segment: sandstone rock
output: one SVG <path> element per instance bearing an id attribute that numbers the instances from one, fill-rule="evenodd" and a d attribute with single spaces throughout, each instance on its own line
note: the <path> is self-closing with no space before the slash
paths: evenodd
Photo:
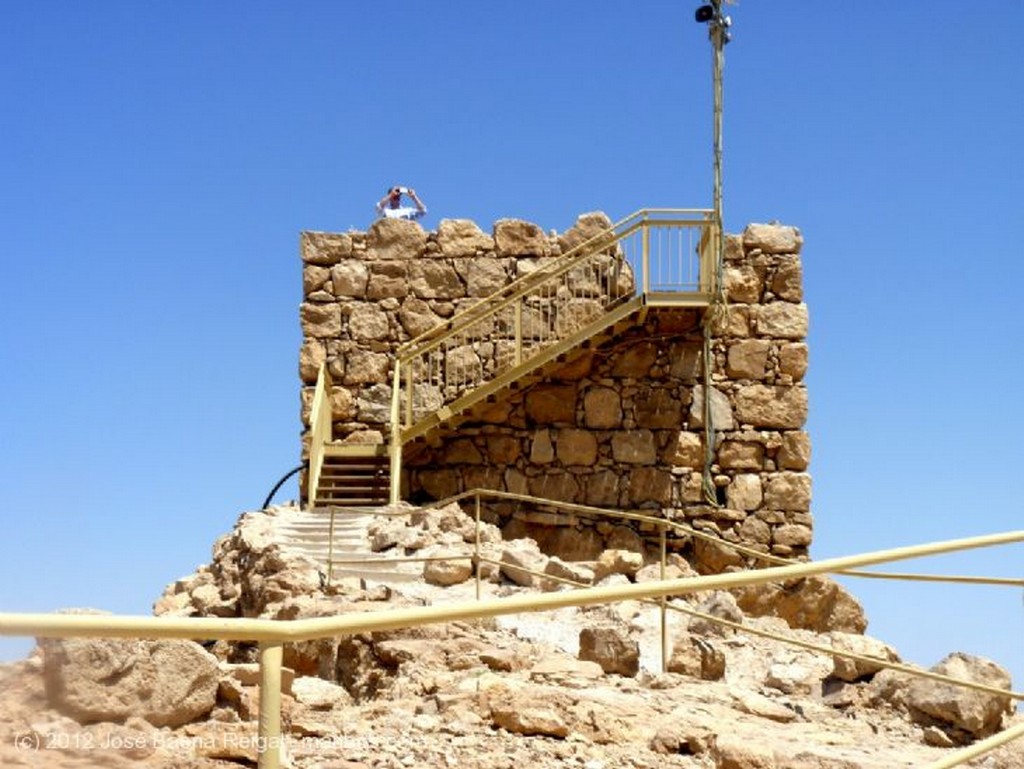
<path id="1" fill-rule="evenodd" d="M 345 259 L 338 262 L 331 270 L 332 289 L 335 296 L 343 298 L 365 298 L 369 277 L 369 270 L 365 262 L 355 259 Z"/>
<path id="2" fill-rule="evenodd" d="M 511 219 L 502 219 L 494 224 L 494 239 L 497 251 L 500 256 L 547 256 L 549 249 L 546 237 L 542 229 L 535 224 L 521 220 Z"/>
<path id="3" fill-rule="evenodd" d="M 437 239 L 442 253 L 446 256 L 458 257 L 472 256 L 478 252 L 486 252 L 493 251 L 495 246 L 494 239 L 479 229 L 475 222 L 465 219 L 442 219 L 438 226 Z"/>
<path id="4" fill-rule="evenodd" d="M 740 422 L 758 427 L 793 429 L 802 427 L 807 419 L 808 405 L 807 390 L 802 387 L 772 387 L 758 384 L 741 387 L 736 396 L 736 417 Z M 731 429 L 731 425 L 719 427 L 716 422 L 716 429 Z"/>
<path id="5" fill-rule="evenodd" d="M 811 442 L 808 434 L 803 431 L 788 431 L 783 434 L 781 446 L 778 451 L 776 459 L 779 469 L 786 470 L 805 471 L 809 465 L 811 454 Z"/>
<path id="6" fill-rule="evenodd" d="M 678 429 L 682 424 L 682 404 L 670 390 L 662 388 L 658 388 L 640 395 L 634 402 L 634 416 L 637 426 L 645 428 L 660 429 Z"/>
<path id="7" fill-rule="evenodd" d="M 312 294 L 325 288 L 327 282 L 330 278 L 330 268 L 310 264 L 306 264 L 303 269 L 303 293 L 307 298 Z"/>
<path id="8" fill-rule="evenodd" d="M 745 441 L 724 441 L 718 453 L 718 463 L 723 469 L 742 470 L 752 470 L 757 471 L 762 469 L 764 465 L 764 446 L 760 443 Z"/>
<path id="9" fill-rule="evenodd" d="M 155 726 L 179 726 L 207 715 L 215 705 L 219 675 L 218 660 L 193 641 L 167 640 L 48 639 L 41 642 L 44 658 L 44 672 L 47 695 L 54 708 L 84 723 L 99 721 L 122 722 L 131 716 L 139 716 Z"/>
<path id="10" fill-rule="evenodd" d="M 795 227 L 775 224 L 763 224 L 751 223 L 745 229 L 742 236 L 743 246 L 746 251 L 757 249 L 769 254 L 798 254 L 802 248 L 803 239 L 799 229 Z"/>
<path id="11" fill-rule="evenodd" d="M 722 393 L 716 389 L 712 388 L 710 401 L 711 409 L 712 423 L 715 429 L 722 431 L 734 429 L 735 425 L 732 408 L 728 398 Z M 693 390 L 693 399 L 689 413 L 689 421 L 691 429 L 704 427 L 704 394 L 705 388 L 701 385 L 696 385 Z"/>
<path id="12" fill-rule="evenodd" d="M 587 389 L 584 395 L 584 421 L 587 427 L 595 429 L 614 429 L 620 427 L 622 423 L 622 412 L 620 395 L 616 390 L 606 387 L 596 386 Z"/>
<path id="13" fill-rule="evenodd" d="M 695 469 L 702 468 L 704 463 L 704 455 L 703 440 L 701 436 L 694 432 L 680 431 L 678 435 L 675 450 L 670 460 L 673 465 L 680 467 L 687 467 Z"/>
<path id="14" fill-rule="evenodd" d="M 739 588 L 732 592 L 736 597 L 738 606 L 750 616 L 777 616 L 785 620 L 792 627 L 824 632 L 836 630 L 852 633 L 862 633 L 868 624 L 859 602 L 839 584 L 825 576 L 817 575 L 800 580 Z"/>
<path id="15" fill-rule="evenodd" d="M 742 624 L 744 615 L 735 598 L 729 593 L 722 591 L 714 591 L 698 603 L 694 608 L 701 613 L 726 620 L 733 623 Z M 688 628 L 691 634 L 704 637 L 722 637 L 732 635 L 734 631 L 729 627 L 702 617 L 694 616 L 690 619 Z"/>
<path id="16" fill-rule="evenodd" d="M 819 689 L 821 682 L 813 670 L 796 662 L 775 662 L 769 668 L 765 680 L 766 686 L 779 690 L 785 694 L 806 696 Z"/>
<path id="17" fill-rule="evenodd" d="M 779 258 L 777 269 L 771 283 L 771 290 L 782 299 L 792 302 L 800 302 L 803 298 L 803 280 L 801 260 L 797 257 L 787 257 Z"/>
<path id="18" fill-rule="evenodd" d="M 409 288 L 418 298 L 432 299 L 441 298 L 448 299 L 461 297 L 465 295 L 465 287 L 453 267 L 447 263 L 435 260 L 417 260 L 409 264 L 408 277 Z"/>
<path id="19" fill-rule="evenodd" d="M 657 447 L 655 441 L 654 434 L 648 429 L 615 432 L 612 436 L 612 454 L 615 461 L 620 463 L 649 465 L 655 463 L 657 456 Z"/>
<path id="20" fill-rule="evenodd" d="M 366 255 L 368 259 L 415 259 L 422 254 L 427 238 L 426 234 L 418 223 L 406 220 L 383 218 L 373 223 L 367 232 L 366 242 L 367 246 Z"/>
<path id="21" fill-rule="evenodd" d="M 555 457 L 555 449 L 551 437 L 551 432 L 548 430 L 539 430 L 534 433 L 534 437 L 531 444 L 530 461 L 534 463 L 544 464 L 552 462 Z"/>
<path id="22" fill-rule="evenodd" d="M 425 333 L 441 323 L 441 318 L 434 313 L 427 302 L 417 297 L 412 296 L 405 299 L 398 313 L 398 318 L 403 328 L 410 337 L 415 338 Z"/>
<path id="23" fill-rule="evenodd" d="M 573 428 L 558 431 L 556 439 L 557 443 L 556 457 L 564 465 L 592 466 L 597 459 L 598 445 L 596 437 L 592 432 Z"/>
<path id="24" fill-rule="evenodd" d="M 386 261 L 370 262 L 370 276 L 366 288 L 365 295 L 366 299 L 377 302 L 389 299 L 401 299 L 407 297 L 410 289 L 409 282 L 409 261 Z"/>
<path id="25" fill-rule="evenodd" d="M 467 581 L 473 575 L 473 562 L 468 558 L 454 558 L 450 560 L 424 562 L 423 575 L 427 583 L 442 586 L 450 586 Z M 450 553 L 454 554 L 450 547 L 441 545 L 434 549 L 429 548 L 423 551 L 423 555 L 440 555 Z"/>
<path id="26" fill-rule="evenodd" d="M 348 320 L 349 332 L 356 341 L 364 342 L 388 338 L 390 331 L 387 315 L 377 307 L 371 304 L 360 304 L 354 308 Z"/>
<path id="27" fill-rule="evenodd" d="M 900 662 L 899 654 L 890 646 L 869 636 L 834 631 L 829 634 L 832 647 L 837 651 L 850 653 L 865 657 L 876 658 L 883 662 Z M 843 681 L 852 682 L 867 678 L 884 669 L 883 665 L 841 656 L 833 656 L 833 676 Z"/>
<path id="28" fill-rule="evenodd" d="M 585 564 L 565 561 L 556 556 L 552 556 L 545 565 L 543 573 L 560 579 L 547 580 L 543 581 L 542 586 L 544 590 L 558 590 L 568 584 L 559 580 L 568 580 L 572 583 L 588 585 L 594 581 L 594 570 Z"/>
<path id="29" fill-rule="evenodd" d="M 575 422 L 575 407 L 576 393 L 574 385 L 546 384 L 540 384 L 530 389 L 526 394 L 525 405 L 527 417 L 536 424 L 552 424 L 557 423 L 570 424 Z"/>
<path id="30" fill-rule="evenodd" d="M 560 236 L 558 241 L 563 255 L 572 249 L 592 239 L 611 228 L 613 223 L 604 212 L 591 212 L 581 214 L 573 225 Z M 588 246 L 589 251 L 594 246 Z"/>
<path id="31" fill-rule="evenodd" d="M 477 258 L 469 261 L 463 276 L 467 287 L 467 295 L 473 297 L 487 297 L 497 292 L 509 282 L 509 277 L 503 260 L 495 258 Z"/>
<path id="32" fill-rule="evenodd" d="M 779 355 L 779 373 L 792 377 L 793 381 L 801 381 L 806 373 L 808 366 L 808 346 L 804 343 L 790 343 L 782 346 Z"/>
<path id="33" fill-rule="evenodd" d="M 639 643 L 621 626 L 598 626 L 583 628 L 579 633 L 579 659 L 598 663 L 604 672 L 629 677 L 635 676 L 639 670 Z"/>
<path id="34" fill-rule="evenodd" d="M 746 473 L 734 476 L 731 483 L 726 488 L 726 503 L 729 508 L 740 510 L 751 511 L 758 509 L 764 500 L 764 494 L 759 475 Z"/>
<path id="35" fill-rule="evenodd" d="M 752 265 L 731 265 L 726 267 L 724 273 L 725 287 L 728 300 L 732 302 L 747 304 L 755 304 L 760 302 L 764 287 L 762 277 Z"/>
<path id="36" fill-rule="evenodd" d="M 652 367 L 658 358 L 658 348 L 654 343 L 642 342 L 628 346 L 621 354 L 616 357 L 611 373 L 613 377 L 642 379 L 648 377 Z"/>
<path id="37" fill-rule="evenodd" d="M 703 638 L 696 638 L 688 634 L 678 637 L 675 641 L 667 667 L 668 672 L 681 674 L 704 680 L 715 681 L 723 678 L 726 670 L 726 656 L 721 647 Z"/>
<path id="38" fill-rule="evenodd" d="M 328 710 L 335 707 L 348 705 L 352 703 L 352 698 L 344 688 L 338 685 L 316 677 L 297 677 L 292 684 L 292 694 L 299 703 L 317 710 Z"/>
<path id="39" fill-rule="evenodd" d="M 999 729 L 1004 716 L 1012 711 L 1010 698 L 963 688 L 930 679 L 916 678 L 907 689 L 906 701 L 912 716 L 919 720 L 932 719 L 970 733 L 975 739 L 989 736 Z M 1007 671 L 992 661 L 955 651 L 930 669 L 934 672 L 987 685 L 992 687 L 1009 689 L 1012 682 Z"/>
<path id="40" fill-rule="evenodd" d="M 534 575 L 523 569 L 544 573 L 548 558 L 540 550 L 536 541 L 526 538 L 505 542 L 501 557 L 501 572 L 507 579 L 521 586 L 532 587 L 538 582 Z"/>
<path id="41" fill-rule="evenodd" d="M 671 472 L 655 467 L 637 467 L 629 470 L 628 497 L 630 503 L 637 506 L 652 502 L 662 506 L 667 506 L 672 502 L 673 480 Z"/>
<path id="42" fill-rule="evenodd" d="M 726 371 L 729 376 L 738 379 L 763 379 L 767 372 L 767 366 L 770 343 L 766 340 L 758 339 L 737 342 L 729 346 L 726 364 Z"/>
<path id="43" fill-rule="evenodd" d="M 613 550 L 604 550 L 595 563 L 593 582 L 599 582 L 610 574 L 621 574 L 632 579 L 643 564 L 643 557 L 640 553 L 623 550 Z"/>
<path id="44" fill-rule="evenodd" d="M 774 754 L 771 749 L 759 746 L 734 734 L 725 733 L 719 735 L 711 752 L 715 756 L 715 769 L 777 769 Z"/>
<path id="45" fill-rule="evenodd" d="M 802 339 L 807 336 L 809 323 L 807 306 L 801 303 L 781 302 L 773 302 L 758 306 L 756 314 L 757 329 L 759 334 L 776 338 L 791 339 Z"/>
<path id="46" fill-rule="evenodd" d="M 341 259 L 351 255 L 352 249 L 352 239 L 348 234 L 303 231 L 300 237 L 300 249 L 303 261 L 308 264 L 331 266 Z"/>
<path id="47" fill-rule="evenodd" d="M 316 304 L 305 302 L 300 305 L 300 319 L 304 337 L 308 338 L 312 337 L 324 339 L 337 337 L 341 332 L 342 327 L 340 307 L 335 304 Z"/>
<path id="48" fill-rule="evenodd" d="M 525 735 L 540 735 L 563 738 L 569 734 L 570 729 L 564 717 L 548 699 L 540 698 L 526 700 L 522 698 L 491 698 L 491 714 L 494 725 L 510 732 Z"/>

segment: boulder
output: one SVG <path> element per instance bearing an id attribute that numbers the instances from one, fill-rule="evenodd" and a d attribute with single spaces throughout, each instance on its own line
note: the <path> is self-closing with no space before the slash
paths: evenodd
<path id="1" fill-rule="evenodd" d="M 177 727 L 205 716 L 215 706 L 220 673 L 217 659 L 195 642 L 184 640 L 72 639 L 43 639 L 44 677 L 48 700 L 55 709 L 83 723 L 105 721 L 120 722 L 137 715 L 156 727 Z"/>
<path id="2" fill-rule="evenodd" d="M 703 680 L 719 680 L 724 677 L 726 669 L 726 657 L 721 647 L 702 638 L 697 638 L 687 634 L 676 639 L 667 666 L 668 672 L 685 675 Z"/>
<path id="3" fill-rule="evenodd" d="M 521 586 L 531 587 L 537 584 L 537 577 L 523 569 L 539 572 L 544 572 L 548 560 L 534 540 L 527 538 L 523 538 L 506 542 L 501 556 L 501 572 L 507 579 Z"/>
<path id="4" fill-rule="evenodd" d="M 626 550 L 613 549 L 602 552 L 594 567 L 593 581 L 597 583 L 609 575 L 614 574 L 620 574 L 632 579 L 643 565 L 643 556 L 639 553 Z"/>
<path id="5" fill-rule="evenodd" d="M 370 259 L 413 259 L 420 256 L 426 244 L 427 236 L 420 225 L 413 221 L 383 218 L 376 221 L 367 232 L 367 245 L 366 256 Z"/>
<path id="6" fill-rule="evenodd" d="M 832 579 L 821 575 L 816 575 L 800 580 L 736 588 L 733 592 L 742 611 L 751 616 L 777 616 L 785 620 L 792 627 L 824 632 L 836 630 L 852 633 L 863 633 L 867 626 L 867 620 L 859 603 L 850 593 Z"/>
<path id="7" fill-rule="evenodd" d="M 965 688 L 925 678 L 917 678 L 909 686 L 906 695 L 906 703 L 913 718 L 926 724 L 932 719 L 969 733 L 976 738 L 983 738 L 999 730 L 1003 717 L 1012 711 L 1010 698 Z M 967 680 L 1002 689 L 1009 689 L 1011 685 L 1010 675 L 1004 668 L 989 660 L 955 651 L 933 667 L 931 671 L 955 678 Z"/>
<path id="8" fill-rule="evenodd" d="M 747 225 L 742 235 L 743 248 L 748 252 L 756 249 L 769 254 L 799 254 L 804 239 L 799 229 L 795 227 L 776 224 L 768 224 L 752 223 Z"/>
<path id="9" fill-rule="evenodd" d="M 485 252 L 493 250 L 495 245 L 493 237 L 481 231 L 474 221 L 466 219 L 442 219 L 438 226 L 437 240 L 442 253 L 446 256 L 460 257 L 472 256 L 479 251 Z"/>
<path id="10" fill-rule="evenodd" d="M 881 641 L 868 636 L 835 631 L 830 634 L 831 645 L 836 651 L 852 653 L 862 657 L 876 658 L 881 662 L 899 662 L 900 658 L 895 649 Z M 833 677 L 849 682 L 865 679 L 884 669 L 884 665 L 837 655 L 833 659 Z"/>
<path id="11" fill-rule="evenodd" d="M 547 239 L 543 231 L 538 225 L 521 220 L 505 218 L 496 222 L 494 226 L 494 239 L 498 253 L 502 256 L 547 256 L 549 249 Z"/>
<path id="12" fill-rule="evenodd" d="M 616 626 L 597 626 L 584 628 L 579 633 L 579 659 L 598 663 L 605 672 L 630 677 L 635 676 L 639 671 L 639 642 L 632 638 L 624 627 Z"/>

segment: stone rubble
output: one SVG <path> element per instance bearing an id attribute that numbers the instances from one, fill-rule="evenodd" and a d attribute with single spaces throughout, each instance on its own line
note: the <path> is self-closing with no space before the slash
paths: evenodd
<path id="1" fill-rule="evenodd" d="M 286 645 L 283 697 L 286 765 L 300 769 L 400 769 L 406 767 L 582 767 L 786 769 L 888 769 L 923 766 L 976 738 L 1019 721 L 1007 698 L 971 692 L 828 654 L 818 654 L 734 630 L 710 632 L 714 623 L 669 610 L 669 672 L 661 672 L 658 605 L 633 602 L 379 632 Z M 43 640 L 27 660 L 0 666 L 0 765 L 7 767 L 167 767 L 201 769 L 256 766 L 258 701 L 254 643 L 227 643 Z M 154 606 L 162 614 L 294 619 L 472 599 L 473 578 L 443 586 L 427 580 L 386 586 L 365 581 L 326 585 L 317 564 L 288 556 L 266 535 L 275 510 L 243 515 L 233 531 L 214 545 L 212 562 L 170 585 Z M 752 617 L 732 594 L 713 593 L 669 599 L 669 607 L 694 608 L 765 630 L 885 660 L 899 659 L 895 650 L 878 640 L 845 631 L 800 629 L 777 616 Z M 418 551 L 457 548 L 475 540 L 475 522 L 455 506 L 380 519 L 378 543 L 416 543 Z M 1001 687 L 1011 686 L 1006 672 L 990 661 L 956 653 L 935 669 Z M 1024 768 L 1024 745 L 1010 745 L 967 766 L 1001 769 Z M 541 591 L 493 570 L 483 585 L 486 598 Z M 606 583 L 652 578 L 652 570 L 614 552 L 604 560 L 629 565 L 604 577 Z M 488 546 L 497 554 L 514 551 L 545 559 L 543 573 L 556 561 L 523 542 L 502 542 L 487 528 Z M 560 569 L 586 577 L 597 563 L 563 562 Z"/>

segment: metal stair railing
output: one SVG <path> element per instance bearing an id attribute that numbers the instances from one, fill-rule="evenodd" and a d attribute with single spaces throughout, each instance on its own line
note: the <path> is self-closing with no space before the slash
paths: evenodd
<path id="1" fill-rule="evenodd" d="M 307 477 L 307 506 L 312 509 L 316 507 L 320 478 L 322 472 L 326 447 L 333 437 L 332 401 L 332 380 L 325 361 L 320 366 L 310 410 L 310 439 L 308 451 L 309 461 Z"/>
<path id="2" fill-rule="evenodd" d="M 453 405 L 481 386 L 509 372 L 534 368 L 547 350 L 633 297 L 686 297 L 691 306 L 708 304 L 714 290 L 717 238 L 710 209 L 647 209 L 633 214 L 560 256 L 555 257 L 487 298 L 399 348 L 394 368 L 391 418 L 392 452 L 417 434 L 417 425 L 426 418 L 447 414 Z"/>

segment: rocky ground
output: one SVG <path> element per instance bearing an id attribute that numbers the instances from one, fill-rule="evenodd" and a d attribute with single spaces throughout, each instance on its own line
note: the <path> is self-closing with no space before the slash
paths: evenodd
<path id="1" fill-rule="evenodd" d="M 675 599 L 668 614 L 671 657 L 662 673 L 659 607 L 637 602 L 449 624 L 289 645 L 285 650 L 284 749 L 288 765 L 304 769 L 353 769 L 415 767 L 577 767 L 585 769 L 680 767 L 731 769 L 886 769 L 927 766 L 961 745 L 1017 722 L 1008 698 L 969 691 L 829 653 L 810 651 L 720 624 L 714 617 L 832 649 L 897 662 L 897 650 L 862 633 L 865 623 L 853 598 L 825 579 L 732 594 L 716 592 Z M 258 695 L 254 645 L 227 642 L 47 640 L 26 660 L 0 667 L 0 765 L 7 767 L 232 767 L 256 765 Z M 155 604 L 155 613 L 185 616 L 256 616 L 289 619 L 471 599 L 475 592 L 469 563 L 431 563 L 420 580 L 387 586 L 350 579 L 327 586 L 315 562 L 284 550 L 272 540 L 273 520 L 287 509 L 243 515 L 235 529 L 215 544 L 212 563 L 169 586 Z M 480 566 L 487 598 L 566 587 L 555 578 L 598 584 L 655 579 L 659 570 L 628 549 L 608 551 L 595 563 L 567 563 L 543 555 L 530 540 L 503 541 L 496 529 L 486 528 L 484 541 L 494 563 Z M 467 552 L 474 535 L 472 521 L 455 508 L 382 519 L 371 528 L 373 546 L 382 553 Z M 941 672 L 1009 689 L 1009 675 L 990 661 L 953 653 L 936 668 Z M 1024 746 L 1018 743 L 967 765 L 991 769 L 1024 769 Z M 685 561 L 673 558 L 670 577 L 691 573 Z M 548 579 L 526 575 L 517 564 L 548 574 Z"/>

